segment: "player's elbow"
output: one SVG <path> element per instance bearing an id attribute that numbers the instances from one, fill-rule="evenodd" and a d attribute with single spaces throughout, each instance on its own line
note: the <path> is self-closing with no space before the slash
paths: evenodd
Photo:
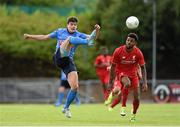
<path id="1" fill-rule="evenodd" d="M 48 40 L 50 37 L 50 35 L 43 35 L 42 38 L 42 40 Z"/>

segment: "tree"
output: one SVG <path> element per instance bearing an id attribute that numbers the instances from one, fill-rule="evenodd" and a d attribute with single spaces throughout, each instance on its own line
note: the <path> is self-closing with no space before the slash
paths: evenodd
<path id="1" fill-rule="evenodd" d="M 99 4 L 95 14 L 96 20 L 100 22 L 102 27 L 101 38 L 101 45 L 108 45 L 109 48 L 110 46 L 112 51 L 121 44 L 125 42 L 126 35 L 130 32 L 136 32 L 139 36 L 139 41 L 138 46 L 143 50 L 147 64 L 147 68 L 149 73 L 148 77 L 151 77 L 152 45 L 152 4 L 151 2 L 147 4 L 142 0 L 107 0 L 109 1 L 100 0 L 98 4 Z M 178 38 L 180 35 L 180 27 L 179 23 L 180 19 L 180 0 L 157 0 L 157 55 L 158 53 L 157 60 L 157 78 L 176 78 L 180 77 L 178 70 L 180 69 L 180 63 L 179 65 L 177 59 L 180 56 L 179 47 L 180 46 Z M 128 30 L 125 25 L 125 21 L 127 17 L 132 15 L 137 16 L 140 21 L 140 25 L 139 25 L 138 29 L 132 30 Z M 162 67 L 164 69 L 158 69 Z"/>

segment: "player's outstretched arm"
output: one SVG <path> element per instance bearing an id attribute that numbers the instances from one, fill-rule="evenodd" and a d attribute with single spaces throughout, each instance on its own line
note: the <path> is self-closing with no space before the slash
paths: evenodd
<path id="1" fill-rule="evenodd" d="M 50 38 L 50 34 L 44 35 L 34 35 L 28 34 L 24 34 L 24 39 L 28 39 L 41 40 L 46 40 Z"/>
<path id="2" fill-rule="evenodd" d="M 142 91 L 147 91 L 148 89 L 147 81 L 147 77 L 146 66 L 144 65 L 142 67 L 141 65 L 142 75 L 143 82 Z"/>

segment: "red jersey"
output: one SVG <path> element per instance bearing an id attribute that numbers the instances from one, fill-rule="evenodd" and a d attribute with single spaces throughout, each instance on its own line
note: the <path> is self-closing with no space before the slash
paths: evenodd
<path id="1" fill-rule="evenodd" d="M 113 55 L 112 62 L 116 64 L 115 72 L 118 74 L 126 75 L 130 77 L 136 77 L 137 75 L 138 63 L 141 66 L 145 64 L 144 57 L 140 49 L 136 47 L 134 47 L 134 48 L 131 52 L 127 52 L 126 49 L 125 45 L 121 46 L 115 50 Z"/>
<path id="2" fill-rule="evenodd" d="M 102 67 L 96 67 L 96 71 L 98 75 L 100 75 L 108 72 L 107 67 L 110 66 L 111 62 L 111 56 L 109 55 L 104 56 L 106 55 L 101 55 L 97 56 L 97 57 L 95 61 L 95 64 L 98 65 L 102 64 L 103 63 L 107 65 L 108 66 Z"/>

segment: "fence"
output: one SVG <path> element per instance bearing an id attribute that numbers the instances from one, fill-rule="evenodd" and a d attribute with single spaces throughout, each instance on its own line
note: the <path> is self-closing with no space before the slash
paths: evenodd
<path id="1" fill-rule="evenodd" d="M 55 101 L 57 95 L 58 89 L 59 84 L 60 80 L 55 78 L 8 78 L 0 78 L 0 102 L 9 103 L 7 102 L 29 103 L 50 103 Z M 80 81 L 80 88 L 79 92 L 81 99 L 82 103 L 97 103 L 102 101 L 103 100 L 103 96 L 101 90 L 100 82 L 96 80 L 89 80 L 87 81 Z"/>
<path id="2" fill-rule="evenodd" d="M 54 103 L 56 99 L 59 84 L 60 80 L 55 78 L 0 78 L 0 102 L 3 103 Z M 141 92 L 141 100 L 152 101 L 153 100 L 159 103 L 174 102 L 180 102 L 180 80 L 157 80 L 157 85 L 156 85 L 154 90 L 151 91 L 151 81 L 149 81 L 149 91 L 145 93 Z M 99 81 L 97 80 L 86 80 L 84 81 L 80 81 L 79 83 L 80 87 L 79 92 L 82 104 L 83 103 L 100 103 L 104 101 L 103 99 L 102 88 Z M 132 96 L 130 96 L 130 99 L 132 99 Z"/>

